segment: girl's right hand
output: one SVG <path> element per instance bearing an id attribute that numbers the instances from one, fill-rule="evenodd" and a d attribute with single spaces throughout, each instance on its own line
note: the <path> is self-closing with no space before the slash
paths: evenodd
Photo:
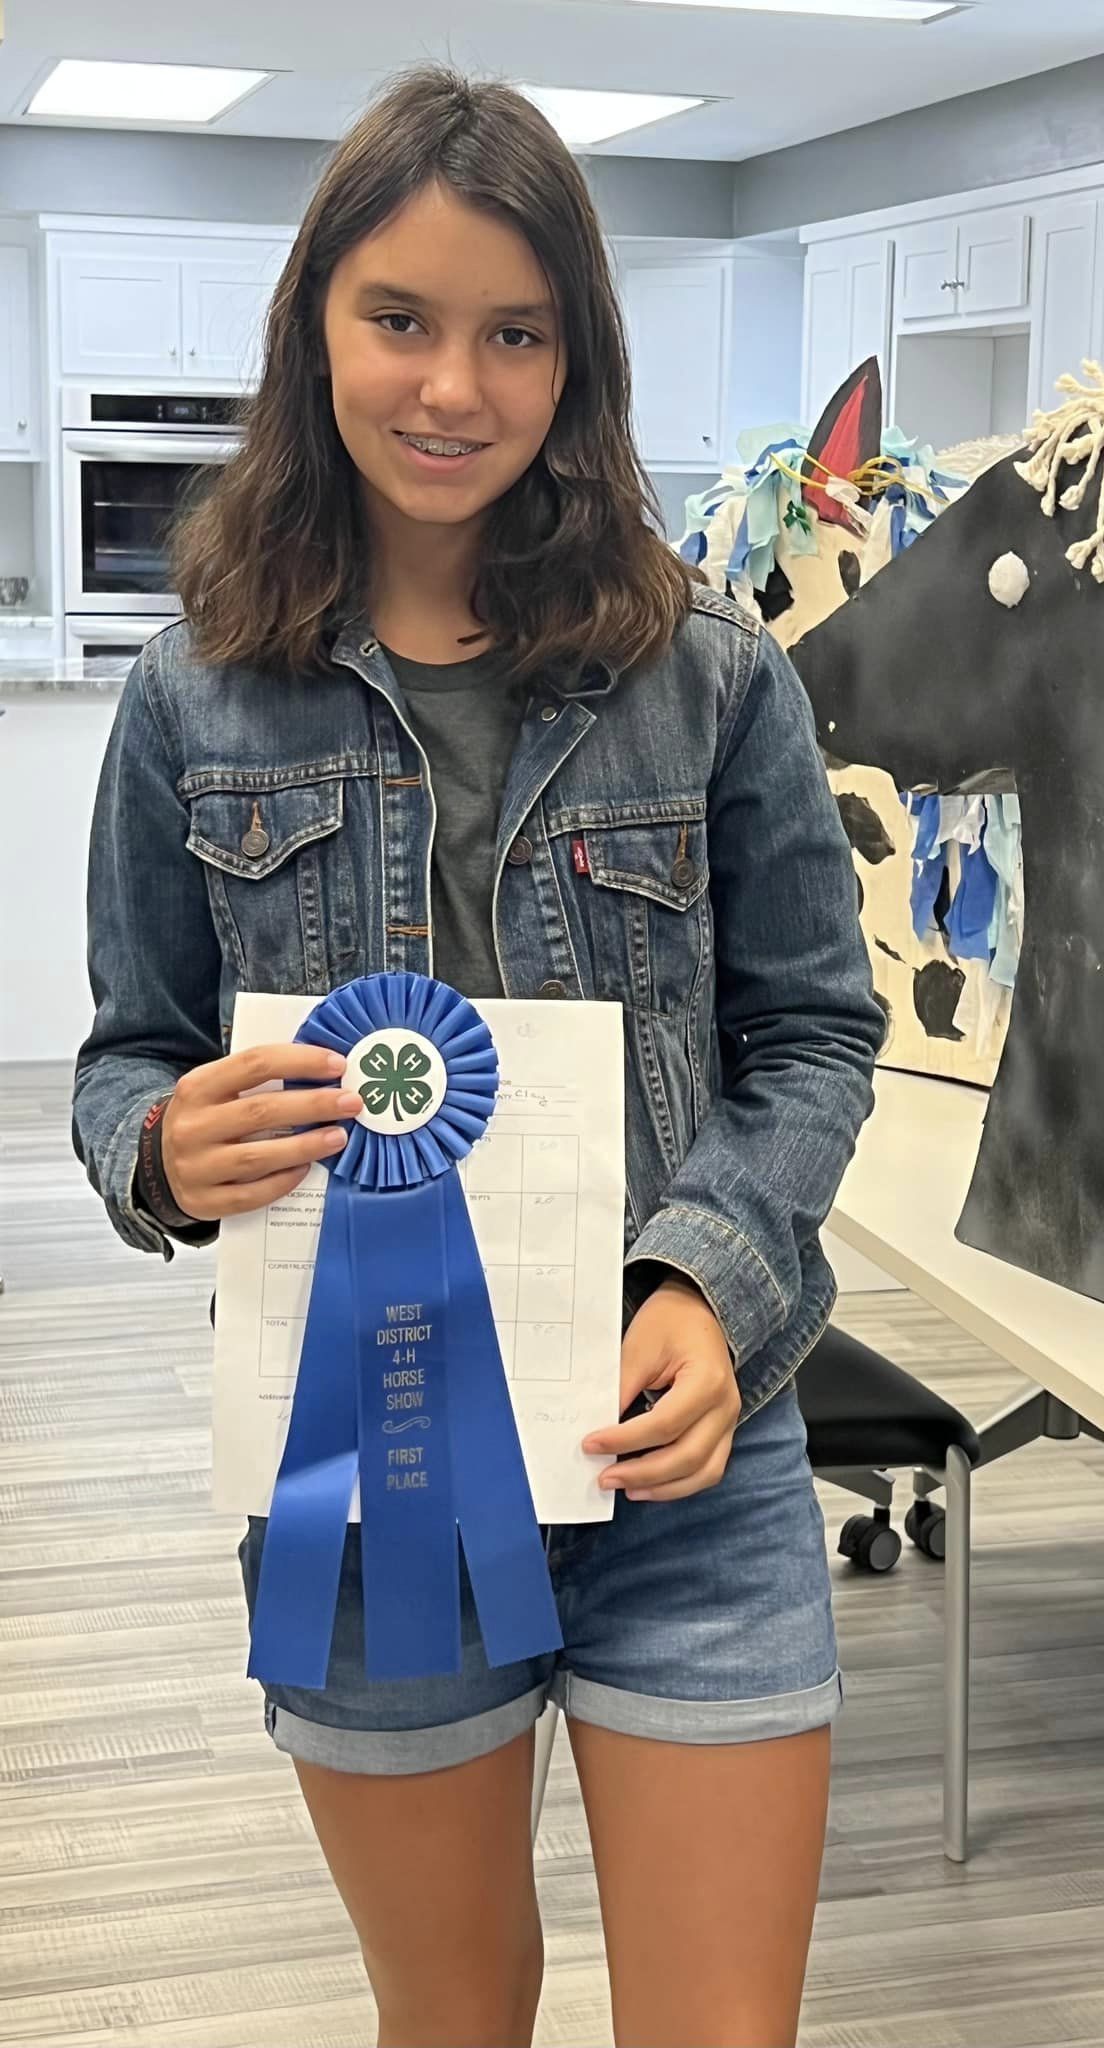
<path id="1" fill-rule="evenodd" d="M 343 1149 L 348 1135 L 333 1119 L 353 1119 L 362 1108 L 360 1098 L 337 1087 L 346 1063 L 339 1054 L 305 1043 L 257 1046 L 204 1064 L 183 1075 L 165 1109 L 162 1126 L 162 1163 L 173 1197 L 183 1212 L 200 1222 L 260 1209 L 297 1186 L 314 1162 Z M 318 1081 L 318 1088 L 242 1095 L 274 1080 Z M 292 1104 L 295 1125 L 324 1125 L 273 1138 L 266 1133 L 287 1130 Z"/>

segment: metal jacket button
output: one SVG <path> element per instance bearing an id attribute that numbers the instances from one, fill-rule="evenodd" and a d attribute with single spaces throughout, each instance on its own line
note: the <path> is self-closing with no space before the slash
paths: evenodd
<path id="1" fill-rule="evenodd" d="M 538 990 L 538 997 L 548 999 L 561 999 L 566 997 L 567 993 L 566 986 L 561 980 L 551 979 L 544 982 Z"/>
<path id="2" fill-rule="evenodd" d="M 262 824 L 260 802 L 253 801 L 250 825 L 240 840 L 241 851 L 250 859 L 260 859 L 270 847 L 270 837 Z"/>
<path id="3" fill-rule="evenodd" d="M 680 856 L 675 860 L 671 872 L 671 884 L 678 889 L 684 889 L 690 886 L 696 878 L 696 866 L 692 859 L 686 856 Z"/>
<path id="4" fill-rule="evenodd" d="M 533 846 L 531 841 L 523 835 L 516 838 L 510 847 L 506 857 L 508 862 L 513 865 L 521 866 L 529 863 L 533 856 Z"/>
<path id="5" fill-rule="evenodd" d="M 540 715 L 542 721 L 548 723 L 552 722 L 557 718 L 558 714 L 557 708 L 551 705 L 545 705 L 542 709 Z"/>

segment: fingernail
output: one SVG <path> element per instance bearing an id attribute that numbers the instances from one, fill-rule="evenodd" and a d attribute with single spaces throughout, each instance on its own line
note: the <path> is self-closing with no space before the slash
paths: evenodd
<path id="1" fill-rule="evenodd" d="M 607 1445 L 600 1439 L 594 1437 L 583 1440 L 582 1447 L 585 1454 L 598 1455 L 605 1451 Z"/>
<path id="2" fill-rule="evenodd" d="M 637 1501 L 647 1501 L 651 1500 L 655 1497 L 651 1492 L 645 1491 L 627 1491 L 625 1496 L 628 1500 Z"/>
<path id="3" fill-rule="evenodd" d="M 325 1150 L 332 1151 L 343 1149 L 347 1141 L 346 1131 L 339 1129 L 326 1132 L 325 1141 Z"/>
<path id="4" fill-rule="evenodd" d="M 599 1483 L 603 1490 L 616 1490 L 623 1486 L 623 1481 L 615 1475 L 611 1476 L 604 1474 L 600 1476 Z"/>
<path id="5" fill-rule="evenodd" d="M 358 1115 L 362 1107 L 361 1099 L 356 1093 L 348 1092 L 342 1092 L 338 1099 L 338 1107 L 341 1112 L 348 1115 Z"/>
<path id="6" fill-rule="evenodd" d="M 340 1053 L 332 1052 L 327 1056 L 327 1066 L 329 1071 L 336 1073 L 343 1073 L 347 1062 Z"/>

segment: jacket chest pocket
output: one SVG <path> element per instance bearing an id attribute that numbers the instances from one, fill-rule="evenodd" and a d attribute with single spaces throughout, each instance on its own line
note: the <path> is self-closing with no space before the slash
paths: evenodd
<path id="1" fill-rule="evenodd" d="M 707 844 L 704 805 L 688 799 L 681 813 L 659 821 L 589 824 L 572 838 L 572 863 L 590 937 L 596 994 L 661 1014 L 684 1013 L 692 1002 L 710 951 Z"/>
<path id="2" fill-rule="evenodd" d="M 229 785 L 190 796 L 191 827 L 186 846 L 204 865 L 213 917 L 225 953 L 234 962 L 241 987 L 278 992 L 326 993 L 347 972 L 357 972 L 355 876 L 347 842 L 345 782 L 329 777 L 275 790 Z"/>

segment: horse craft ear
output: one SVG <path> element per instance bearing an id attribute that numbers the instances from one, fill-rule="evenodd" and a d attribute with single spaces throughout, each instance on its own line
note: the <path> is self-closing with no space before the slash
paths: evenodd
<path id="1" fill-rule="evenodd" d="M 880 456 L 883 418 L 883 391 L 878 359 L 872 356 L 855 370 L 830 401 L 812 435 L 802 470 L 804 500 L 823 521 L 849 527 L 848 507 L 827 494 L 823 482 L 823 469 L 815 467 L 812 458 L 834 474 L 844 477 Z"/>

